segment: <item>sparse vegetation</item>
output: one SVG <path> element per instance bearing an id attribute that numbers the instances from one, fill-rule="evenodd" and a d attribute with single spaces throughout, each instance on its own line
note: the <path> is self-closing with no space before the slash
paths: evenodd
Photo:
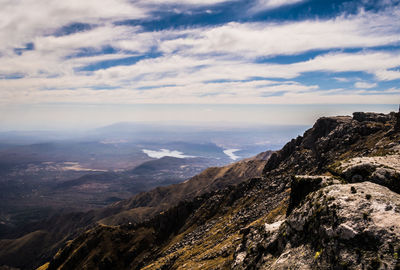
<path id="1" fill-rule="evenodd" d="M 37 270 L 47 270 L 49 266 L 49 262 L 46 263 L 36 269 Z"/>
<path id="2" fill-rule="evenodd" d="M 315 260 L 317 260 L 321 255 L 323 250 L 321 248 L 320 250 L 315 252 L 314 259 Z"/>

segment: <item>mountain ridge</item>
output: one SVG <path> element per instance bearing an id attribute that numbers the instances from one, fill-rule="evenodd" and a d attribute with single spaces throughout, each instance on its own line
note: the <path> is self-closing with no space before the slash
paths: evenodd
<path id="1" fill-rule="evenodd" d="M 270 158 L 264 167 L 262 176 L 198 196 L 192 200 L 182 201 L 176 206 L 160 213 L 142 223 L 113 226 L 100 225 L 88 231 L 68 244 L 46 265 L 47 269 L 71 269 L 85 267 L 89 269 L 285 269 L 292 267 L 303 269 L 347 269 L 372 268 L 398 269 L 400 265 L 398 256 L 400 249 L 400 230 L 395 225 L 400 219 L 400 196 L 397 192 L 399 169 L 376 163 L 373 171 L 366 162 L 356 163 L 358 169 L 348 170 L 343 169 L 348 162 L 361 157 L 371 158 L 386 157 L 399 161 L 398 157 L 400 137 L 398 130 L 399 113 L 381 114 L 356 113 L 351 117 L 339 117 L 321 118 L 304 135 L 292 140 Z M 392 198 L 393 203 L 382 202 L 383 198 Z M 393 219 L 383 219 L 389 210 Z M 347 199 L 361 202 L 358 204 L 349 204 Z M 385 241 L 373 242 L 381 236 Z M 307 241 L 307 234 L 313 237 Z"/>

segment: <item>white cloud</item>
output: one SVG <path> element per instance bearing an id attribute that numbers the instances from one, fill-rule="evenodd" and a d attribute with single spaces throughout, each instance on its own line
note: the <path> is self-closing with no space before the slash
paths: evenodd
<path id="1" fill-rule="evenodd" d="M 71 51 L 76 50 L 80 48 L 98 48 L 107 44 L 111 44 L 125 40 L 126 40 L 128 36 L 130 40 L 138 31 L 138 27 L 114 26 L 110 25 L 106 25 L 101 27 L 98 27 L 90 31 L 76 33 L 71 35 L 63 36 L 59 37 L 51 36 L 41 37 L 34 39 L 35 49 L 41 51 L 53 52 L 57 50 L 66 50 Z M 136 50 L 140 50 L 140 48 L 135 48 Z"/>
<path id="2" fill-rule="evenodd" d="M 386 81 L 394 80 L 399 79 L 400 79 L 400 70 L 390 70 L 380 69 L 376 71 L 375 74 L 379 80 Z M 399 66 L 398 64 L 397 66 Z"/>
<path id="3" fill-rule="evenodd" d="M 306 1 L 304 0 L 258 0 L 255 5 L 254 5 L 250 11 L 253 12 L 259 12 L 259 11 L 275 9 L 283 6 L 292 5 L 298 3 Z"/>
<path id="4" fill-rule="evenodd" d="M 297 73 L 311 71 L 347 72 L 350 71 L 361 71 L 375 75 L 377 79 L 381 79 L 380 75 L 383 70 L 388 70 L 400 66 L 400 56 L 399 52 L 364 51 L 357 53 L 329 53 L 324 55 L 318 56 L 315 58 L 305 62 L 296 63 L 288 66 L 289 69 L 293 72 Z"/>
<path id="5" fill-rule="evenodd" d="M 340 82 L 348 82 L 351 80 L 349 78 L 339 77 L 334 77 L 334 79 Z"/>
<path id="6" fill-rule="evenodd" d="M 216 80 L 244 80 L 254 77 L 281 78 L 288 79 L 295 78 L 306 72 L 312 72 L 316 71 L 327 72 L 345 72 L 360 71 L 376 75 L 378 80 L 382 70 L 388 70 L 400 66 L 400 55 L 397 51 L 392 53 L 386 52 L 364 51 L 359 53 L 329 53 L 318 56 L 310 60 L 291 64 L 270 64 L 272 63 L 258 64 L 252 63 L 245 60 L 230 60 L 206 59 L 194 57 L 170 56 L 166 56 L 154 59 L 143 60 L 132 66 L 119 66 L 95 72 L 98 77 L 104 79 L 113 77 L 128 80 L 134 74 L 141 77 L 141 82 L 148 80 L 154 84 L 155 78 L 159 84 L 182 84 Z"/>
<path id="7" fill-rule="evenodd" d="M 96 24 L 111 20 L 129 18 L 142 18 L 147 15 L 147 11 L 141 8 L 136 7 L 130 4 L 128 0 L 105 0 L 100 2 L 95 0 L 87 0 L 83 1 L 77 0 L 60 1 L 44 0 L 4 0 L 1 2 L 0 17 L 0 51 L 4 54 L 8 49 L 8 54 L 13 48 L 25 46 L 24 44 L 30 42 L 37 37 L 50 34 L 58 28 L 74 22 L 89 23 Z"/>
<path id="8" fill-rule="evenodd" d="M 167 53 L 171 53 L 178 50 L 186 54 L 196 54 L 223 53 L 249 57 L 267 56 L 295 54 L 318 49 L 348 48 L 361 47 L 370 47 L 390 44 L 394 44 L 400 41 L 399 28 L 397 27 L 400 23 L 400 10 L 394 10 L 388 13 L 380 14 L 365 13 L 346 17 L 342 16 L 334 19 L 326 20 L 313 20 L 285 23 L 231 23 L 218 27 L 199 29 L 195 29 L 185 37 L 165 41 L 160 46 L 161 50 Z"/>
<path id="9" fill-rule="evenodd" d="M 17 94 L 10 92 L 0 92 L 0 100 L 12 97 L 21 104 L 27 103 L 34 104 L 51 103 L 58 102 L 65 103 L 88 104 L 193 104 L 316 104 L 393 104 L 394 100 L 398 100 L 400 89 L 391 90 L 387 92 L 383 91 L 370 92 L 346 90 L 340 89 L 340 91 L 325 90 L 302 92 L 289 92 L 280 96 L 270 96 L 264 97 L 259 95 L 249 94 L 250 90 L 246 92 L 236 93 L 223 93 L 219 92 L 214 95 L 204 96 L 197 96 L 187 92 L 182 89 L 171 87 L 171 89 L 164 88 L 146 92 L 121 89 L 113 91 L 81 89 L 77 92 L 73 90 L 45 91 L 36 92 L 34 91 L 25 91 Z"/>
<path id="10" fill-rule="evenodd" d="M 140 61 L 134 65 L 128 66 L 119 66 L 97 71 L 89 75 L 66 74 L 62 77 L 48 78 L 31 78 L 16 80 L 0 80 L 0 89 L 6 89 L 0 99 L 7 103 L 37 103 L 44 102 L 55 103 L 59 102 L 127 104 L 144 103 L 218 103 L 272 103 L 277 102 L 286 103 L 306 103 L 319 99 L 320 103 L 336 101 L 348 102 L 344 99 L 364 93 L 351 90 L 329 91 L 320 89 L 317 85 L 306 85 L 290 80 L 283 81 L 265 80 L 259 80 L 247 81 L 252 77 L 278 77 L 286 79 L 295 78 L 305 72 L 317 71 L 330 72 L 363 71 L 373 74 L 380 71 L 382 67 L 391 68 L 400 64 L 400 58 L 396 53 L 370 52 L 364 52 L 355 54 L 332 53 L 320 56 L 308 61 L 286 65 L 272 64 L 258 64 L 242 62 L 237 60 L 223 61 L 215 59 L 199 59 L 192 57 L 168 56 Z M 358 99 L 368 103 L 375 101 L 390 100 L 391 93 L 387 93 L 374 99 L 370 92 L 368 96 Z M 105 85 L 117 88 L 113 90 L 93 90 L 92 87 Z"/>
<path id="11" fill-rule="evenodd" d="M 361 82 L 357 82 L 353 85 L 357 88 L 361 88 L 368 89 L 373 88 L 377 86 L 377 83 L 371 83 L 365 82 L 359 81 Z"/>

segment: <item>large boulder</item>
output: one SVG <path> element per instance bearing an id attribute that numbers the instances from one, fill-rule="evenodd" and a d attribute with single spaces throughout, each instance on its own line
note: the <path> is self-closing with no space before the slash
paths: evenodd
<path id="1" fill-rule="evenodd" d="M 249 247 L 244 253 L 242 248 L 235 255 L 236 263 L 232 266 L 236 269 L 400 269 L 400 195 L 391 191 L 387 188 L 370 182 L 352 184 L 338 184 L 329 186 L 309 194 L 303 204 L 292 211 L 283 223 L 267 224 L 248 229 L 249 233 L 243 236 L 242 245 Z M 276 225 L 280 225 L 278 229 Z"/>
<path id="2" fill-rule="evenodd" d="M 400 155 L 396 154 L 395 155 L 391 155 L 367 157 L 358 157 L 347 160 L 341 163 L 337 171 L 341 176 L 349 182 L 353 183 L 365 181 L 369 181 L 385 186 L 398 193 L 400 193 Z"/>

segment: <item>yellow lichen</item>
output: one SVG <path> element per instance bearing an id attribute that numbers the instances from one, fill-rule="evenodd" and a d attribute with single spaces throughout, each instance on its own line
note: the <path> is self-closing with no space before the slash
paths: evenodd
<path id="1" fill-rule="evenodd" d="M 320 256 L 322 252 L 322 248 L 321 250 L 316 252 L 314 256 L 314 259 L 317 260 Z"/>

